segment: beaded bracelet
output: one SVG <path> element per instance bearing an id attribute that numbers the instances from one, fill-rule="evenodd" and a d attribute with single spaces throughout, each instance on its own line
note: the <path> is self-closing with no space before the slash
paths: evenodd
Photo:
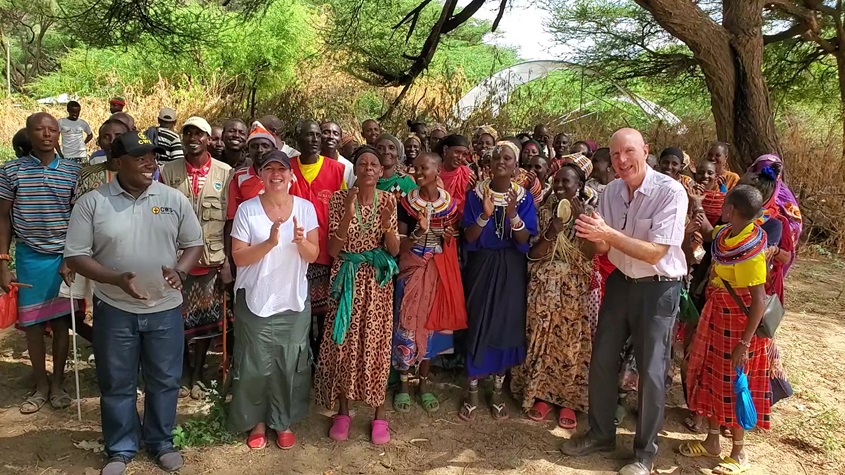
<path id="1" fill-rule="evenodd" d="M 487 224 L 489 222 L 489 218 L 482 218 L 483 214 L 477 217 L 475 222 L 479 227 L 484 228 Z"/>

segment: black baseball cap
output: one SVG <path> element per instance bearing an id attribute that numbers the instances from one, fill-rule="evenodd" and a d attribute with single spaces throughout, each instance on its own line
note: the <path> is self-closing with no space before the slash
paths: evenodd
<path id="1" fill-rule="evenodd" d="M 280 150 L 271 150 L 262 157 L 262 161 L 261 168 L 265 168 L 268 164 L 272 162 L 276 162 L 282 164 L 285 168 L 290 169 L 291 167 L 290 157 L 284 152 Z"/>
<path id="2" fill-rule="evenodd" d="M 117 158 L 126 155 L 134 157 L 141 157 L 151 152 L 162 154 L 166 153 L 163 148 L 155 145 L 145 136 L 140 134 L 136 131 L 131 131 L 118 135 L 112 143 L 111 156 Z"/>

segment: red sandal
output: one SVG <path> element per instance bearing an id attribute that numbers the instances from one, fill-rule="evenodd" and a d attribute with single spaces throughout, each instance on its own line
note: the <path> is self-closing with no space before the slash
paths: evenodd
<path id="1" fill-rule="evenodd" d="M 559 413 L 558 424 L 561 428 L 571 430 L 577 429 L 577 417 L 574 411 L 570 408 L 562 408 Z M 569 422 L 563 422 L 565 421 L 571 421 Z"/>
<path id="2" fill-rule="evenodd" d="M 277 433 L 277 438 L 276 442 L 278 447 L 283 450 L 287 450 L 293 448 L 296 442 L 295 436 L 293 432 L 289 430 Z"/>
<path id="3" fill-rule="evenodd" d="M 255 433 L 248 436 L 247 442 L 247 446 L 251 449 L 256 450 L 265 448 L 267 443 L 266 434 L 262 433 Z"/>
<path id="4" fill-rule="evenodd" d="M 547 403 L 541 400 L 537 400 L 530 410 L 526 412 L 526 416 L 533 421 L 540 422 L 544 420 L 552 409 L 552 407 Z M 540 415 L 538 416 L 532 416 L 532 411 Z"/>

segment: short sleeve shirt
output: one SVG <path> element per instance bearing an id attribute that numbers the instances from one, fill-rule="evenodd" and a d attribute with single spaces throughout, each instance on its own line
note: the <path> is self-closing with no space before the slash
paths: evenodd
<path id="1" fill-rule="evenodd" d="M 36 251 L 44 253 L 61 254 L 64 248 L 67 229 L 70 217 L 74 192 L 81 169 L 81 165 L 71 160 L 62 159 L 57 156 L 46 168 L 36 156 L 29 155 L 5 163 L 0 170 L 0 199 L 12 201 L 12 225 L 17 237 Z"/>
<path id="2" fill-rule="evenodd" d="M 92 134 L 92 130 L 87 122 L 81 119 L 72 120 L 68 118 L 63 118 L 58 120 L 61 137 L 61 148 L 63 156 L 67 158 L 85 158 L 88 156 L 85 144 L 85 138 Z"/>
<path id="3" fill-rule="evenodd" d="M 294 235 L 293 216 L 297 219 L 299 225 L 304 228 L 306 234 L 319 226 L 314 205 L 307 200 L 294 196 L 294 202 L 291 217 L 280 225 L 279 243 L 258 262 L 244 267 L 239 266 L 235 285 L 235 289 L 245 289 L 246 303 L 251 312 L 260 317 L 268 317 L 286 311 L 303 311 L 308 297 L 308 283 L 306 277 L 308 264 L 300 255 L 296 244 L 292 242 Z M 260 244 L 268 239 L 273 222 L 267 217 L 259 196 L 243 202 L 237 210 L 233 224 L 232 238 L 252 246 Z M 286 276 L 279 279 L 268 278 L 268 276 Z"/>
<path id="4" fill-rule="evenodd" d="M 684 240 L 685 228 L 688 206 L 688 196 L 682 185 L 672 178 L 648 168 L 643 184 L 631 195 L 625 182 L 619 178 L 609 183 L 602 194 L 599 206 L 599 212 L 609 226 L 629 237 L 651 243 L 670 246 L 667 252 L 655 266 L 633 258 L 614 248 L 608 252 L 608 259 L 624 274 L 630 278 L 643 278 L 657 275 L 670 278 L 681 278 L 687 274 L 687 263 L 681 246 Z"/>
<path id="5" fill-rule="evenodd" d="M 160 267 L 165 266 L 173 268 L 177 262 L 177 253 L 181 249 L 203 245 L 202 230 L 189 201 L 181 192 L 155 181 L 137 199 L 123 189 L 117 178 L 86 194 L 78 200 L 72 212 L 64 257 L 89 256 L 102 265 L 118 272 L 136 272 L 135 284 L 139 292 L 148 296 L 146 300 L 135 299 L 116 286 L 95 282 L 95 295 L 108 304 L 130 313 L 147 314 L 173 309 L 182 304 L 182 292 L 171 288 L 165 281 Z"/>
<path id="6" fill-rule="evenodd" d="M 235 170 L 230 181 L 227 205 L 227 220 L 234 220 L 237 210 L 241 204 L 263 193 L 264 187 L 262 180 L 257 175 L 252 165 L 249 165 Z"/>

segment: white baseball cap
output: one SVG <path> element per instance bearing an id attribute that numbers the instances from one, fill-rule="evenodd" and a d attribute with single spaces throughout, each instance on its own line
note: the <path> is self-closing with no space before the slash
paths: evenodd
<path id="1" fill-rule="evenodd" d="M 212 129 L 210 125 L 204 118 L 196 116 L 192 116 L 185 121 L 182 127 L 182 132 L 184 133 L 185 128 L 189 126 L 193 126 L 199 129 L 209 135 L 212 133 Z"/>

